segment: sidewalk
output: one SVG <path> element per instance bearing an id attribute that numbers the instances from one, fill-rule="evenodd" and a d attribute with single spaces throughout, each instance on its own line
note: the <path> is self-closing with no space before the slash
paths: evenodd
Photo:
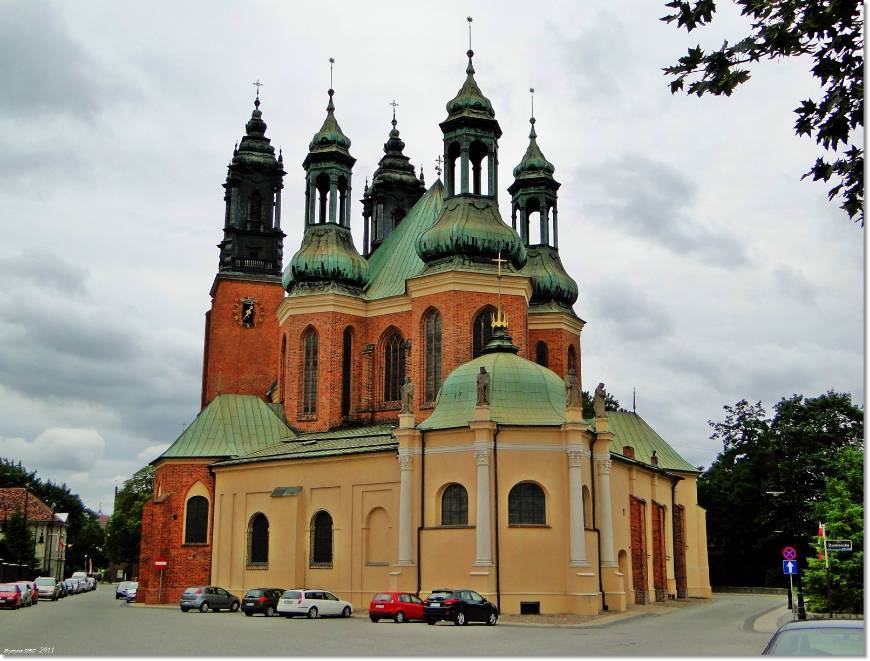
<path id="1" fill-rule="evenodd" d="M 685 608 L 689 608 L 707 603 L 708 600 L 693 600 L 668 601 L 644 605 L 636 605 L 625 611 L 612 613 L 608 612 L 588 616 L 572 614 L 542 615 L 502 615 L 499 619 L 499 626 L 545 628 L 592 629 L 606 627 L 621 622 L 651 616 L 666 615 Z"/>

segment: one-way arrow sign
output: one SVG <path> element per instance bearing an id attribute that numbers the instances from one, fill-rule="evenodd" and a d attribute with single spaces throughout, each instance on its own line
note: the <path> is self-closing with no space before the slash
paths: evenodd
<path id="1" fill-rule="evenodd" d="M 783 573 L 786 575 L 794 575 L 798 574 L 798 564 L 796 561 L 788 560 L 783 560 Z"/>

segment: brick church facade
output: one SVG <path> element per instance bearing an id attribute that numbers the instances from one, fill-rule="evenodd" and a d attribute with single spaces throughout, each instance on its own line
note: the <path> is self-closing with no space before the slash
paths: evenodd
<path id="1" fill-rule="evenodd" d="M 284 267 L 282 221 L 283 161 L 267 139 L 259 99 L 228 167 L 220 258 L 205 322 L 201 413 L 155 462 L 155 493 L 143 511 L 139 600 L 172 603 L 186 586 L 217 584 L 236 592 L 264 585 L 324 587 L 362 607 L 374 592 L 391 588 L 420 593 L 446 585 L 470 585 L 511 613 L 533 604 L 543 612 L 618 611 L 647 600 L 709 596 L 704 515 L 695 498 L 696 471 L 635 413 L 603 412 L 585 419 L 580 406 L 582 321 L 574 311 L 579 288 L 561 264 L 558 239 L 558 183 L 538 144 L 533 117 L 527 150 L 511 173 L 509 225 L 500 216 L 498 139 L 503 135 L 491 103 L 480 90 L 469 50 L 466 77 L 440 125 L 444 138 L 444 175 L 428 188 L 405 154 L 395 115 L 377 169 L 361 195 L 364 238 L 360 253 L 349 231 L 354 215 L 351 142 L 338 125 L 333 89 L 329 89 L 326 117 L 302 163 L 306 183 L 304 200 L 290 208 L 293 222 L 305 225 L 302 243 Z M 490 384 L 482 398 L 477 382 L 482 372 Z M 454 546 L 467 549 L 448 561 L 444 553 Z"/>

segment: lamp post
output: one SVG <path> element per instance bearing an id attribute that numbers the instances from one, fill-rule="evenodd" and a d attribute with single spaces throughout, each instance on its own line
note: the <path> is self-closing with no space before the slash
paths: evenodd
<path id="1" fill-rule="evenodd" d="M 24 541 L 26 540 L 28 528 L 27 519 L 27 514 L 29 490 L 29 483 L 25 482 L 24 488 L 25 490 L 24 509 L 23 514 L 23 531 L 24 539 L 23 539 L 20 547 L 18 569 L 19 575 L 23 565 L 25 544 Z"/>

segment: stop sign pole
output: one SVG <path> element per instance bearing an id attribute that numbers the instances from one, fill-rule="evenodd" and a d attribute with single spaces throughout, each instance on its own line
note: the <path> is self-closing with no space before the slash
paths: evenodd
<path id="1" fill-rule="evenodd" d="M 160 557 L 154 560 L 154 566 L 157 570 L 159 574 L 158 601 L 158 603 L 162 603 L 162 583 L 163 575 L 166 570 L 168 566 L 168 562 L 166 558 Z"/>

